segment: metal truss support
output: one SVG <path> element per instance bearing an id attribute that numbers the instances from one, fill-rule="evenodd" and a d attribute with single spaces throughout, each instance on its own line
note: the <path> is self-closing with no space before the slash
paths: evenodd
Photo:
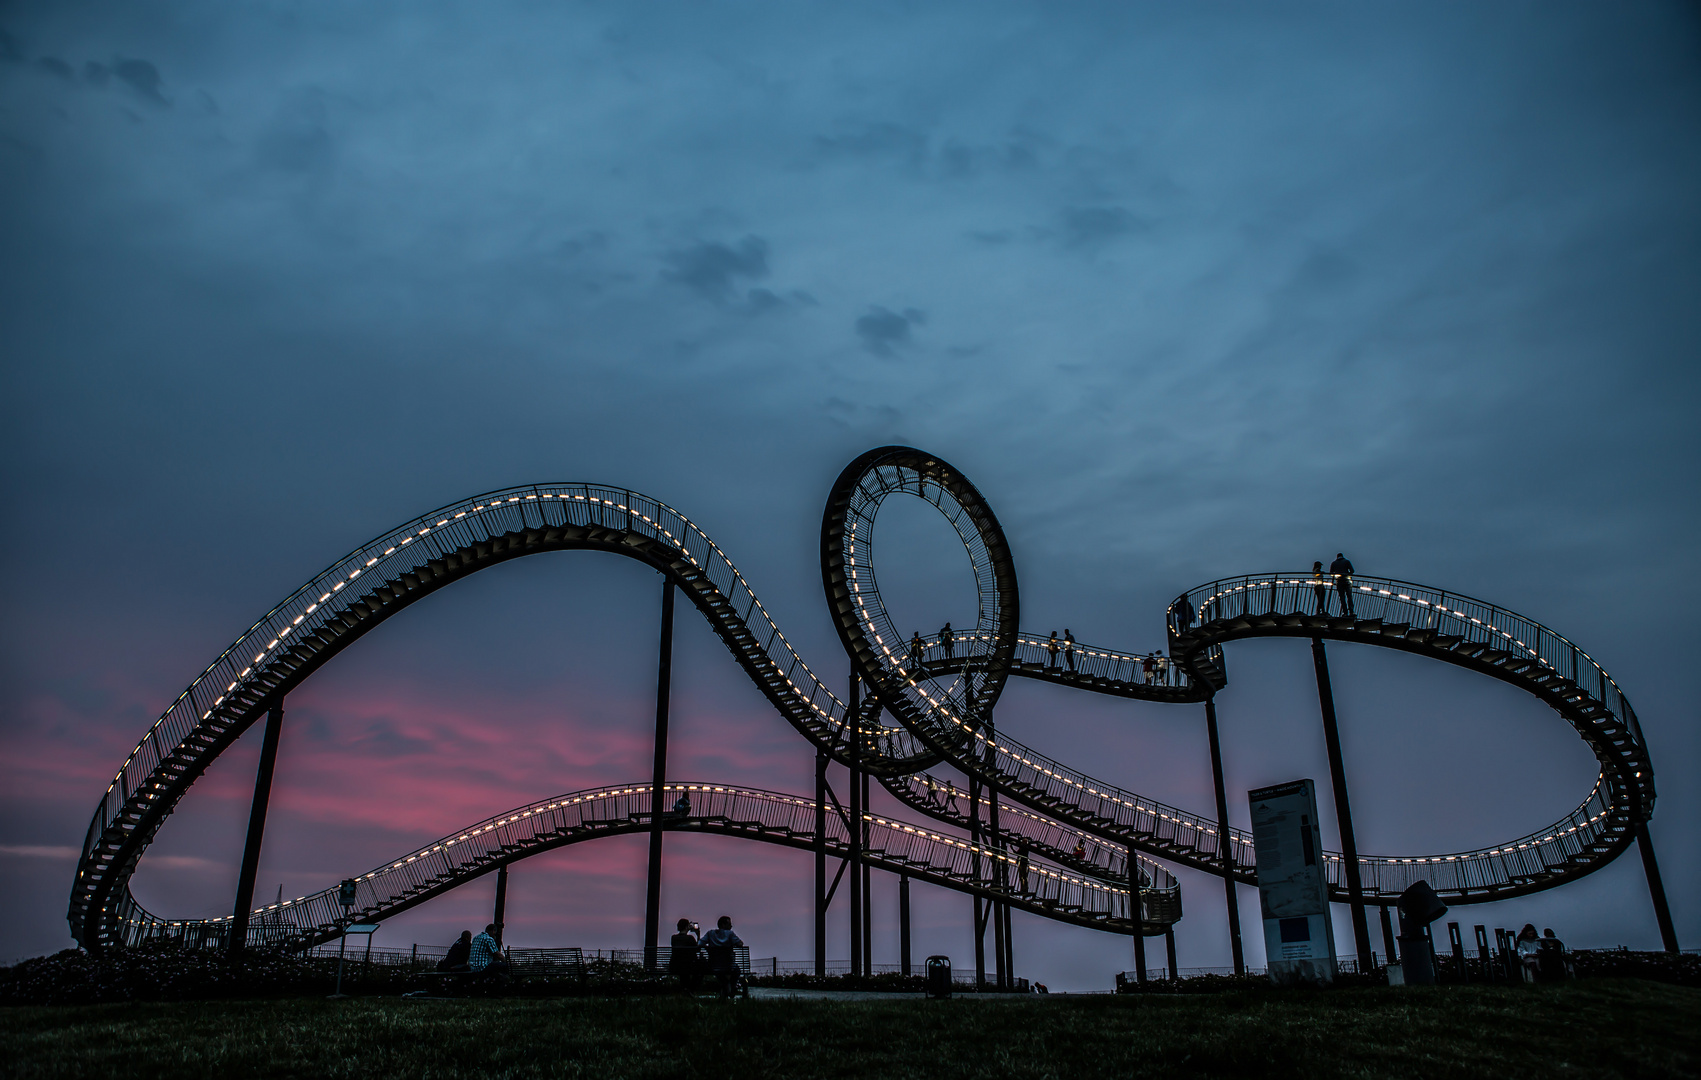
<path id="1" fill-rule="evenodd" d="M 1233 964 L 1236 975 L 1244 975 L 1245 968 L 1238 900 L 1238 887 L 1233 874 L 1233 853 L 1229 839 L 1231 835 L 1215 704 L 1213 695 L 1205 700 L 1207 727 L 1216 801 L 1219 855 L 1223 873 Z"/>
<path id="2" fill-rule="evenodd" d="M 1179 978 L 1178 970 L 1175 937 L 1173 923 L 1165 928 L 1165 936 L 1167 967 L 1168 979 L 1173 982 Z"/>
<path id="3" fill-rule="evenodd" d="M 664 795 L 668 730 L 675 598 L 675 586 L 670 578 L 663 583 L 657 683 L 656 727 L 650 808 L 651 812 L 646 903 L 644 954 L 646 967 L 654 969 L 658 955 L 663 833 L 668 806 Z"/>
<path id="4" fill-rule="evenodd" d="M 509 869 L 507 863 L 498 868 L 493 916 L 492 921 L 496 928 L 495 938 L 499 946 L 503 940 Z M 368 950 L 370 950 L 370 935 L 368 935 Z"/>
<path id="5" fill-rule="evenodd" d="M 283 716 L 283 703 L 281 699 L 272 703 L 268 711 L 251 807 L 251 812 L 240 872 L 232 926 L 228 946 L 229 955 L 236 957 L 245 947 L 267 812 Z"/>
<path id="6" fill-rule="evenodd" d="M 815 971 L 817 977 L 826 977 L 826 939 L 827 891 L 826 876 L 826 813 L 828 756 L 818 749 L 816 756 L 815 839 L 814 941 Z"/>
<path id="7" fill-rule="evenodd" d="M 1380 920 L 1385 954 L 1387 963 L 1394 963 L 1398 961 L 1390 911 L 1388 905 L 1381 905 L 1380 910 Z"/>
<path id="8" fill-rule="evenodd" d="M 1373 970 L 1374 962 L 1365 910 L 1360 868 L 1348 797 L 1348 791 L 1324 643 L 1321 637 L 1313 637 L 1312 650 L 1331 773 L 1353 931 L 1360 972 Z"/>
<path id="9" fill-rule="evenodd" d="M 1639 821 L 1636 826 L 1636 839 L 1640 850 L 1652 900 L 1665 951 L 1675 953 L 1680 952 L 1678 941 L 1646 821 Z"/>
<path id="10" fill-rule="evenodd" d="M 911 933 L 910 910 L 910 880 L 908 874 L 901 874 L 899 880 L 900 963 L 901 974 L 907 977 L 912 974 Z"/>

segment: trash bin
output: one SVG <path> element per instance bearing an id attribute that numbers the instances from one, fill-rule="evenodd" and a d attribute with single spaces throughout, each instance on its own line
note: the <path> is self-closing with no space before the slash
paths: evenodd
<path id="1" fill-rule="evenodd" d="M 942 954 L 927 957 L 924 967 L 924 988 L 927 998 L 950 998 L 952 991 L 952 972 L 950 958 Z"/>

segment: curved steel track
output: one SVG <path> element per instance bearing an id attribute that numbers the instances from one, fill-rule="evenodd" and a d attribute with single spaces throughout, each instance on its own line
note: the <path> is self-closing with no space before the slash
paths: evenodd
<path id="1" fill-rule="evenodd" d="M 1221 874 L 1217 823 L 1094 780 L 995 732 L 992 711 L 1009 675 L 1031 677 L 1105 694 L 1167 702 L 1202 701 L 1226 684 L 1222 643 L 1251 636 L 1317 636 L 1387 645 L 1482 671 L 1535 693 L 1578 727 L 1603 765 L 1595 789 L 1576 812 L 1549 829 L 1495 849 L 1417 858 L 1361 856 L 1367 899 L 1382 901 L 1422 875 L 1453 903 L 1483 900 L 1546 888 L 1595 869 L 1620 853 L 1653 805 L 1652 769 L 1633 712 L 1611 679 L 1571 643 L 1529 621 L 1461 597 L 1427 609 L 1433 625 L 1284 614 L 1283 599 L 1314 585 L 1303 574 L 1240 578 L 1191 591 L 1199 625 L 1171 626 L 1171 653 L 1185 663 L 1153 678 L 1137 655 L 1077 643 L 1072 667 L 1053 662 L 1041 638 L 1018 631 L 1015 568 L 1002 531 L 984 498 L 950 465 L 913 447 L 885 447 L 861 456 L 834 483 L 822 522 L 822 569 L 829 604 L 854 667 L 872 689 L 855 718 L 797 654 L 735 566 L 704 532 L 674 509 L 629 490 L 590 484 L 536 485 L 491 493 L 441 508 L 357 548 L 298 589 L 243 634 L 160 717 L 128 756 L 102 798 L 86 835 L 68 912 L 73 936 L 88 948 L 208 922 L 161 919 L 139 909 L 128 883 L 152 837 L 197 777 L 268 708 L 353 641 L 422 596 L 492 564 L 548 550 L 587 549 L 619 553 L 652 565 L 684 590 L 771 704 L 810 741 L 838 761 L 852 757 L 907 804 L 948 823 L 962 819 L 924 787 L 921 771 L 947 760 L 1024 809 L 1006 814 L 1005 839 L 1027 845 L 1057 872 L 1095 879 L 1106 897 L 1126 871 L 1125 848 Z M 948 650 L 935 639 L 917 663 L 881 604 L 873 573 L 874 521 L 882 501 L 898 494 L 922 498 L 940 509 L 962 539 L 979 587 L 980 617 Z M 1145 924 L 1179 918 L 1179 897 L 1166 871 L 1146 867 Z M 1229 829 L 1232 874 L 1253 881 L 1249 837 Z M 1358 578 L 1375 602 L 1445 594 L 1403 585 L 1397 594 Z M 441 891 L 491 868 L 467 864 Z M 1512 627 L 1529 656 L 1500 647 Z M 1080 923 L 1079 913 L 1052 908 L 1039 913 Z M 1089 924 L 1115 926 L 1114 903 Z M 1276 600 L 1260 613 L 1256 599 L 1262 585 Z M 751 798 L 794 798 L 729 787 Z M 546 847 L 608 833 L 589 830 Z"/>

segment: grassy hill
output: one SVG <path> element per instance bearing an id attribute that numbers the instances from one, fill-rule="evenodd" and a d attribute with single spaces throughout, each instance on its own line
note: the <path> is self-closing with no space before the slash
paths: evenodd
<path id="1" fill-rule="evenodd" d="M 746 1080 L 768 1077 L 1165 1077 L 1694 1077 L 1701 1074 L 1701 990 L 1618 978 L 1547 987 L 1483 986 L 1305 992 L 1237 991 L 1211 995 L 1036 997 L 1015 1000 L 719 1001 L 678 997 L 514 999 L 423 1001 L 383 998 L 184 1002 L 0 1008 L 0 1074 L 19 1078 L 234 1076 L 432 1080 L 455 1077 L 727 1077 Z"/>

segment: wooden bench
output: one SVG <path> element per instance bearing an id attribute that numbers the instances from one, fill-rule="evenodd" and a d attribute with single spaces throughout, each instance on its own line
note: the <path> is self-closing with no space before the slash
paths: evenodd
<path id="1" fill-rule="evenodd" d="M 539 977 L 569 977 L 581 981 L 585 978 L 586 970 L 581 947 L 534 949 L 513 948 L 505 951 L 511 968 L 510 973 L 516 978 Z"/>

